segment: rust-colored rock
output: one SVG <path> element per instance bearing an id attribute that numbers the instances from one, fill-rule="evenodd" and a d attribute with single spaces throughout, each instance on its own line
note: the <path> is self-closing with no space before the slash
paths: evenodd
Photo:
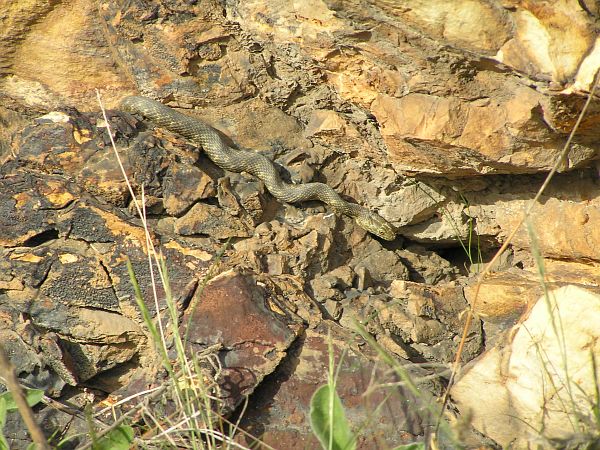
<path id="1" fill-rule="evenodd" d="M 251 394 L 267 375 L 271 374 L 285 356 L 288 348 L 300 333 L 303 327 L 293 314 L 286 314 L 265 289 L 257 284 L 257 280 L 252 276 L 229 271 L 212 280 L 193 300 L 182 320 L 182 334 L 187 333 L 191 351 L 197 351 L 214 344 L 220 344 L 222 348 L 218 355 L 223 369 L 217 381 L 220 385 L 226 410 L 232 411 L 246 396 Z"/>
<path id="2" fill-rule="evenodd" d="M 319 444 L 309 425 L 310 400 L 315 391 L 326 382 L 329 363 L 329 342 L 332 347 L 334 363 L 340 366 L 336 386 L 352 430 L 359 433 L 358 449 L 379 449 L 416 441 L 430 419 L 421 400 L 414 398 L 406 389 L 399 387 L 376 387 L 372 384 L 392 382 L 396 378 L 375 362 L 375 355 L 367 349 L 364 353 L 358 349 L 356 338 L 338 326 L 323 323 L 320 327 L 308 331 L 293 348 L 277 370 L 254 394 L 252 405 L 243 416 L 241 426 L 262 441 L 276 448 L 317 448 Z M 420 372 L 417 367 L 407 364 L 406 370 L 416 377 Z M 251 445 L 252 439 L 240 435 L 239 439 Z"/>

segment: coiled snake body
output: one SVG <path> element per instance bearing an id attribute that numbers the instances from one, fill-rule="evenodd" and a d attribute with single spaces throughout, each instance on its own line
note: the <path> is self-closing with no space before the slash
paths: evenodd
<path id="1" fill-rule="evenodd" d="M 289 184 L 282 181 L 276 169 L 270 160 L 261 154 L 246 150 L 235 149 L 227 145 L 216 130 L 198 119 L 180 113 L 152 99 L 136 96 L 125 97 L 121 104 L 121 108 L 127 112 L 141 114 L 159 126 L 179 134 L 202 147 L 209 158 L 218 166 L 226 170 L 237 173 L 246 172 L 251 174 L 262 180 L 270 193 L 280 201 L 290 203 L 317 199 L 331 206 L 336 213 L 349 215 L 364 229 L 386 240 L 394 240 L 396 234 L 392 225 L 377 214 L 359 205 L 350 203 L 344 200 L 330 187 L 324 183 Z"/>

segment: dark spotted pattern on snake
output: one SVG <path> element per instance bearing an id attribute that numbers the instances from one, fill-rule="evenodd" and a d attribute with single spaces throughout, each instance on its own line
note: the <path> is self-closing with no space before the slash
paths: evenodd
<path id="1" fill-rule="evenodd" d="M 227 145 L 216 130 L 200 120 L 178 112 L 152 99 L 136 96 L 130 96 L 121 101 L 121 108 L 127 112 L 140 114 L 159 126 L 181 135 L 197 145 L 201 146 L 209 158 L 218 166 L 226 170 L 237 173 L 246 172 L 262 180 L 269 192 L 280 201 L 292 203 L 310 200 L 319 200 L 331 206 L 337 214 L 345 214 L 351 217 L 364 229 L 386 240 L 394 240 L 396 235 L 393 226 L 379 215 L 362 206 L 345 201 L 331 187 L 322 183 L 288 184 L 281 179 L 273 163 L 263 155 L 247 150 L 235 149 Z"/>

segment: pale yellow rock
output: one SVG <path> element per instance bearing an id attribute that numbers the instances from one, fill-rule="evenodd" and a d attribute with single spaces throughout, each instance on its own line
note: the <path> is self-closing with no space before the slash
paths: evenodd
<path id="1" fill-rule="evenodd" d="M 507 271 L 493 272 L 484 278 L 477 291 L 477 278 L 463 289 L 465 297 L 476 313 L 482 317 L 486 322 L 503 325 L 513 325 L 537 300 L 543 294 L 545 289 L 555 289 L 568 285 L 577 285 L 600 295 L 600 267 L 596 264 L 544 259 L 542 272 L 538 267 L 531 267 L 525 270 L 513 268 Z"/>
<path id="2" fill-rule="evenodd" d="M 510 23 L 508 12 L 491 3 L 474 0 L 455 0 L 451 2 L 443 0 L 375 0 L 374 3 L 412 23 L 421 27 L 429 33 L 438 37 L 467 48 L 481 50 L 496 50 L 510 34 Z"/>
<path id="3" fill-rule="evenodd" d="M 544 76 L 558 82 L 564 82 L 573 77 L 594 44 L 595 38 L 595 32 L 589 14 L 584 11 L 577 0 L 559 0 L 551 2 L 534 1 L 530 2 L 518 2 L 513 17 L 515 33 L 512 39 L 508 40 L 496 56 L 498 60 L 525 72 L 539 76 Z"/>
<path id="4" fill-rule="evenodd" d="M 597 37 L 592 49 L 579 66 L 579 69 L 575 78 L 575 82 L 563 92 L 568 95 L 572 92 L 585 91 L 589 91 L 592 87 L 595 75 L 600 69 L 600 37 Z"/>
<path id="5" fill-rule="evenodd" d="M 95 98 L 94 88 L 102 89 L 106 93 L 105 100 L 111 104 L 133 88 L 114 68 L 109 48 L 102 46 L 104 40 L 96 13 L 96 6 L 87 0 L 77 0 L 73 2 L 60 2 L 53 8 L 48 8 L 46 16 L 31 24 L 19 38 L 17 46 L 0 51 L 0 59 L 2 52 L 6 52 L 7 69 L 12 75 L 0 83 L 0 90 L 6 90 L 9 95 L 22 98 L 29 103 L 39 106 L 49 103 L 55 106 L 66 103 L 80 107 Z M 32 13 L 25 10 L 21 13 L 32 17 Z M 34 92 L 39 99 L 37 102 L 31 98 Z M 27 17 L 21 17 L 25 22 Z"/>
<path id="6" fill-rule="evenodd" d="M 595 426 L 591 423 L 593 399 L 596 385 L 594 372 L 598 373 L 600 366 L 597 361 L 594 367 L 591 355 L 600 353 L 600 296 L 575 286 L 566 286 L 550 292 L 548 297 L 541 296 L 526 319 L 514 328 L 504 348 L 497 347 L 485 353 L 466 367 L 450 393 L 462 414 L 472 414 L 472 425 L 504 447 L 510 444 L 515 448 L 525 448 L 528 443 L 539 442 L 541 437 L 535 430 L 543 430 L 544 438 L 567 439 L 580 431 L 574 425 L 573 418 L 577 416 L 588 427 Z"/>
<path id="7" fill-rule="evenodd" d="M 311 115 L 309 122 L 304 131 L 304 136 L 307 137 L 323 134 L 338 134 L 343 133 L 346 127 L 346 122 L 339 114 L 334 111 L 328 110 L 314 110 Z"/>
<path id="8" fill-rule="evenodd" d="M 521 227 L 511 242 L 515 247 L 531 251 L 538 252 L 545 257 L 570 260 L 583 260 L 600 261 L 600 255 L 597 250 L 600 246 L 600 229 L 597 225 L 600 220 L 600 198 L 592 192 L 593 197 L 587 199 L 567 198 L 563 199 L 555 198 L 549 198 L 542 203 L 535 206 L 530 215 L 530 228 L 535 239 L 533 243 L 526 226 Z M 469 207 L 470 215 L 477 218 L 477 233 L 482 234 L 499 234 L 501 238 L 508 236 L 521 218 L 527 202 L 507 195 L 504 199 L 498 199 L 491 205 L 482 200 L 480 205 Z"/>

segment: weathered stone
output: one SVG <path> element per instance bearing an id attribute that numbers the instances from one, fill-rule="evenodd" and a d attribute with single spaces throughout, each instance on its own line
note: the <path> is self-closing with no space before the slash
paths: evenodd
<path id="1" fill-rule="evenodd" d="M 241 427 L 275 448 L 317 448 L 319 444 L 309 425 L 310 399 L 318 387 L 327 382 L 329 352 L 328 347 L 329 341 L 326 336 L 330 333 L 335 365 L 340 365 L 336 385 L 352 430 L 359 433 L 358 448 L 371 449 L 379 448 L 383 445 L 389 447 L 417 440 L 428 420 L 428 414 L 422 409 L 425 402 L 415 398 L 403 387 L 383 387 L 373 389 L 368 380 L 376 379 L 376 383 L 394 382 L 395 376 L 376 366 L 374 353 L 368 349 L 358 350 L 356 338 L 340 327 L 325 323 L 314 330 L 307 330 L 302 340 L 293 346 L 272 377 L 254 393 L 251 404 L 242 418 Z M 407 370 L 416 378 L 423 372 L 408 364 Z M 251 444 L 252 439 L 240 434 L 238 438 L 246 444 Z M 424 390 L 424 398 L 428 397 Z"/>
<path id="2" fill-rule="evenodd" d="M 222 369 L 220 377 L 217 381 L 221 386 L 223 394 L 223 401 L 227 410 L 232 411 L 246 396 L 251 394 L 266 376 L 272 372 L 284 357 L 287 349 L 300 333 L 302 326 L 290 315 L 286 315 L 279 305 L 271 304 L 267 292 L 259 286 L 253 277 L 231 271 L 222 274 L 210 281 L 199 296 L 195 297 L 183 318 L 182 325 L 192 324 L 191 329 L 181 331 L 182 335 L 186 332 L 192 352 L 217 343 L 222 344 L 223 349 L 219 353 Z"/>
<path id="3" fill-rule="evenodd" d="M 435 242 L 441 244 L 456 244 L 460 242 L 468 242 L 469 238 L 473 236 L 473 220 L 464 214 L 465 205 L 457 203 L 451 202 L 444 205 L 439 205 L 440 211 L 435 213 L 432 217 L 422 221 L 418 224 L 402 227 L 401 231 L 408 238 L 420 243 L 428 243 Z"/>
<path id="4" fill-rule="evenodd" d="M 64 411 L 55 407 L 36 407 L 36 419 L 42 426 L 50 448 L 65 445 L 64 438 L 61 434 L 67 429 L 73 434 L 69 434 L 68 445 L 80 445 L 84 443 L 89 432 L 89 421 L 82 417 L 73 415 L 72 410 L 82 411 L 90 402 L 98 399 L 90 389 L 82 392 L 71 392 L 68 401 L 69 410 Z M 3 433 L 7 439 L 11 449 L 26 449 L 32 443 L 27 427 L 18 411 L 10 411 L 7 415 Z"/>
<path id="5" fill-rule="evenodd" d="M 87 195 L 64 178 L 53 176 L 42 177 L 40 173 L 22 170 L 17 175 L 0 178 L 6 185 L 2 192 L 17 202 L 6 201 L 7 213 L 2 227 L 7 247 L 0 252 L 3 274 L 0 278 L 0 314 L 12 318 L 6 324 L 6 334 L 1 338 L 10 340 L 13 333 L 19 334 L 25 346 L 15 348 L 11 356 L 23 379 L 55 396 L 61 395 L 65 383 L 73 385 L 85 381 L 92 387 L 91 377 L 135 359 L 145 344 L 145 336 L 139 324 L 140 314 L 134 300 L 124 255 L 131 260 L 144 298 L 150 300 L 152 293 L 152 284 L 143 247 L 145 235 L 141 228 L 129 223 L 122 212 Z M 167 244 L 164 249 L 169 272 L 173 277 L 174 300 L 183 303 L 198 283 L 192 272 L 199 273 L 210 258 L 201 258 L 196 254 L 185 255 L 182 248 Z M 29 221 L 14 220 L 15 214 L 29 214 Z M 150 313 L 155 313 L 154 302 L 148 302 Z M 157 292 L 160 297 L 163 290 L 158 286 Z M 41 216 L 36 223 L 36 213 Z"/>
<path id="6" fill-rule="evenodd" d="M 271 275 L 280 275 L 286 273 L 290 270 L 289 264 L 290 256 L 281 254 L 267 254 L 266 257 L 266 263 L 267 273 Z"/>
<path id="7" fill-rule="evenodd" d="M 369 152 L 368 143 L 360 134 L 356 127 L 337 112 L 329 110 L 315 110 L 311 113 L 309 121 L 304 132 L 304 136 L 308 138 L 315 138 L 326 143 L 328 147 L 332 147 L 347 152 L 351 152 L 360 149 L 365 153 Z"/>
<path id="8" fill-rule="evenodd" d="M 445 199 L 444 195 L 434 189 L 433 187 L 421 182 L 415 182 L 392 194 L 382 209 L 382 214 L 389 220 L 401 226 L 412 223 L 417 223 L 432 216 L 438 209 Z M 407 233 L 404 228 L 401 233 Z"/>
<path id="9" fill-rule="evenodd" d="M 464 288 L 465 297 L 477 314 L 484 318 L 484 325 L 486 336 L 486 347 L 490 348 L 505 335 L 507 331 L 521 319 L 547 290 L 553 290 L 566 285 L 578 286 L 594 293 L 600 293 L 600 287 L 596 281 L 598 277 L 598 269 L 593 265 L 564 261 L 555 261 L 546 258 L 543 262 L 543 279 L 535 266 L 525 270 L 520 270 L 516 268 L 490 274 L 483 279 L 477 293 L 477 283 L 480 281 L 476 278 Z"/>
<path id="10" fill-rule="evenodd" d="M 523 321 L 513 329 L 503 347 L 495 347 L 467 366 L 451 392 L 461 412 L 470 415 L 474 427 L 487 435 L 503 446 L 522 447 L 535 440 L 546 439 L 569 440 L 575 438 L 583 430 L 573 426 L 572 418 L 577 415 L 584 430 L 590 430 L 593 404 L 588 400 L 594 397 L 597 386 L 596 374 L 599 368 L 592 355 L 598 354 L 598 329 L 596 325 L 600 319 L 600 296 L 575 286 L 566 286 L 549 292 L 538 300 Z M 480 388 L 485 384 L 485 394 Z M 537 430 L 544 430 L 539 435 Z"/>
<path id="11" fill-rule="evenodd" d="M 597 185 L 597 174 L 593 171 L 584 171 L 579 174 L 566 174 L 557 176 L 540 201 L 531 211 L 529 225 L 521 227 L 512 241 L 515 247 L 537 252 L 543 256 L 558 259 L 598 261 L 597 249 L 600 244 L 600 232 L 595 225 L 600 219 L 598 208 L 600 201 L 600 191 Z M 493 190 L 480 193 L 476 204 L 471 204 L 468 208 L 468 214 L 477 219 L 477 234 L 496 236 L 503 240 L 512 231 L 529 201 L 541 184 L 542 179 L 507 179 L 497 184 Z M 528 228 L 532 230 L 534 241 L 530 239 Z"/>
<path id="12" fill-rule="evenodd" d="M 356 272 L 362 267 L 368 270 L 370 277 L 376 282 L 389 284 L 392 281 L 398 279 L 408 279 L 408 271 L 397 254 L 392 251 L 382 249 L 364 258 L 359 259 L 353 264 L 353 268 Z"/>
<path id="13" fill-rule="evenodd" d="M 408 268 L 410 281 L 423 282 L 429 285 L 435 285 L 443 281 L 448 281 L 456 279 L 459 274 L 459 269 L 447 260 L 441 257 L 436 253 L 416 244 L 408 245 L 405 249 L 395 251 L 404 265 Z"/>
<path id="14" fill-rule="evenodd" d="M 235 189 L 239 196 L 240 204 L 244 209 L 245 213 L 250 217 L 252 226 L 254 226 L 262 222 L 264 215 L 267 202 L 264 186 L 262 182 L 258 182 L 254 182 L 238 183 Z"/>
<path id="15" fill-rule="evenodd" d="M 165 177 L 164 186 L 164 196 L 163 203 L 168 214 L 175 216 L 179 216 L 185 212 L 196 202 L 200 200 L 215 196 L 216 192 L 213 181 L 208 175 L 196 167 L 186 164 L 172 163 L 169 168 Z"/>
<path id="16" fill-rule="evenodd" d="M 222 209 L 212 205 L 203 203 L 196 203 L 186 214 L 175 222 L 175 231 L 182 235 L 190 235 L 203 234 L 208 235 L 216 239 L 226 239 L 232 237 L 246 237 L 251 235 L 251 231 L 240 218 L 230 215 Z"/>
<path id="17" fill-rule="evenodd" d="M 326 311 L 346 327 L 361 321 L 388 351 L 398 356 L 447 363 L 454 355 L 461 325 L 460 314 L 467 306 L 457 285 L 443 284 L 482 265 L 456 256 L 461 244 L 482 252 L 484 258 L 505 239 L 557 157 L 582 108 L 600 62 L 594 19 L 600 10 L 590 1 L 534 2 L 413 1 L 315 0 L 304 2 L 191 2 L 182 0 L 131 2 L 78 0 L 74 2 L 12 2 L 0 19 L 0 98 L 0 293 L 1 339 L 9 343 L 23 378 L 57 396 L 84 378 L 90 386 L 109 390 L 125 382 L 134 365 L 148 356 L 135 329 L 141 321 L 125 262 L 130 259 L 152 316 L 165 307 L 163 288 L 156 285 L 158 299 L 152 300 L 154 277 L 147 265 L 146 235 L 132 214 L 130 194 L 110 146 L 107 125 L 111 126 L 123 164 L 137 197 L 144 190 L 152 243 L 165 254 L 176 306 L 186 307 L 221 247 L 210 235 L 240 236 L 219 260 L 224 267 L 249 266 L 272 277 L 262 277 L 275 310 L 292 310 L 314 329 Z M 580 169 L 596 163 L 599 141 L 597 101 L 593 99 L 560 170 L 573 172 L 556 176 L 532 214 L 533 234 L 517 233 L 511 255 L 483 284 L 480 303 L 488 349 L 532 305 L 541 288 L 531 270 L 537 250 L 543 255 L 547 289 L 571 283 L 597 290 L 597 172 Z M 94 89 L 100 87 L 108 106 L 133 93 L 158 98 L 214 125 L 234 144 L 260 151 L 279 165 L 283 176 L 292 182 L 325 181 L 347 199 L 374 210 L 400 228 L 410 245 L 401 251 L 402 238 L 383 245 L 350 220 L 317 203 L 289 206 L 274 201 L 249 175 L 225 173 L 202 157 L 200 147 L 136 117 L 108 110 L 108 125 L 99 113 L 78 113 L 74 108 L 98 111 Z M 251 362 L 238 375 L 227 373 L 241 391 L 254 390 Z M 475 356 L 481 347 L 480 322 L 475 321 L 463 358 Z M 300 437 L 308 425 L 304 415 L 290 415 Z M 231 178 L 231 186 L 221 186 L 216 207 L 212 180 Z M 260 373 L 270 371 L 283 349 L 272 362 L 259 361 Z M 322 304 L 316 305 L 303 290 L 311 288 Z M 203 209 L 204 221 L 190 215 L 192 208 Z M 402 282 L 408 280 L 439 285 L 434 288 Z M 405 177 L 407 171 L 421 175 L 417 181 Z M 465 294 L 472 303 L 472 283 Z"/>
<path id="18" fill-rule="evenodd" d="M 325 275 L 315 277 L 311 282 L 312 291 L 315 299 L 321 302 L 328 300 L 334 300 L 338 301 L 344 298 L 343 292 L 352 286 L 352 282 L 354 277 L 354 273 L 350 267 L 343 266 L 333 270 Z"/>
<path id="19" fill-rule="evenodd" d="M 0 239 L 0 245 L 7 247 L 27 245 L 28 241 L 34 243 L 58 238 L 57 224 L 57 210 L 65 207 L 76 198 L 78 190 L 58 177 L 52 177 L 46 182 L 27 174 L 17 174 L 0 177 L 0 228 L 2 232 Z"/>
<path id="20" fill-rule="evenodd" d="M 383 345 L 390 351 L 397 354 L 396 346 L 401 341 L 403 349 L 399 356 L 404 356 L 406 352 L 443 363 L 449 363 L 454 359 L 463 330 L 465 312 L 468 305 L 462 293 L 462 288 L 451 285 L 433 288 L 410 282 L 395 281 L 393 287 L 394 298 L 382 294 L 376 295 L 363 294 L 343 300 L 344 314 L 340 323 L 346 326 L 351 326 L 353 320 L 367 325 L 369 331 L 378 336 L 383 333 L 398 341 L 389 349 L 384 341 Z M 462 357 L 465 362 L 471 360 L 481 352 L 483 341 L 480 320 L 474 320 L 468 331 L 468 338 L 464 347 Z"/>
<path id="21" fill-rule="evenodd" d="M 228 177 L 219 179 L 218 188 L 218 200 L 220 206 L 233 216 L 237 216 L 245 222 L 250 229 L 262 222 L 265 206 L 267 203 L 264 186 L 261 182 L 245 180 L 236 182 L 234 188 Z"/>

